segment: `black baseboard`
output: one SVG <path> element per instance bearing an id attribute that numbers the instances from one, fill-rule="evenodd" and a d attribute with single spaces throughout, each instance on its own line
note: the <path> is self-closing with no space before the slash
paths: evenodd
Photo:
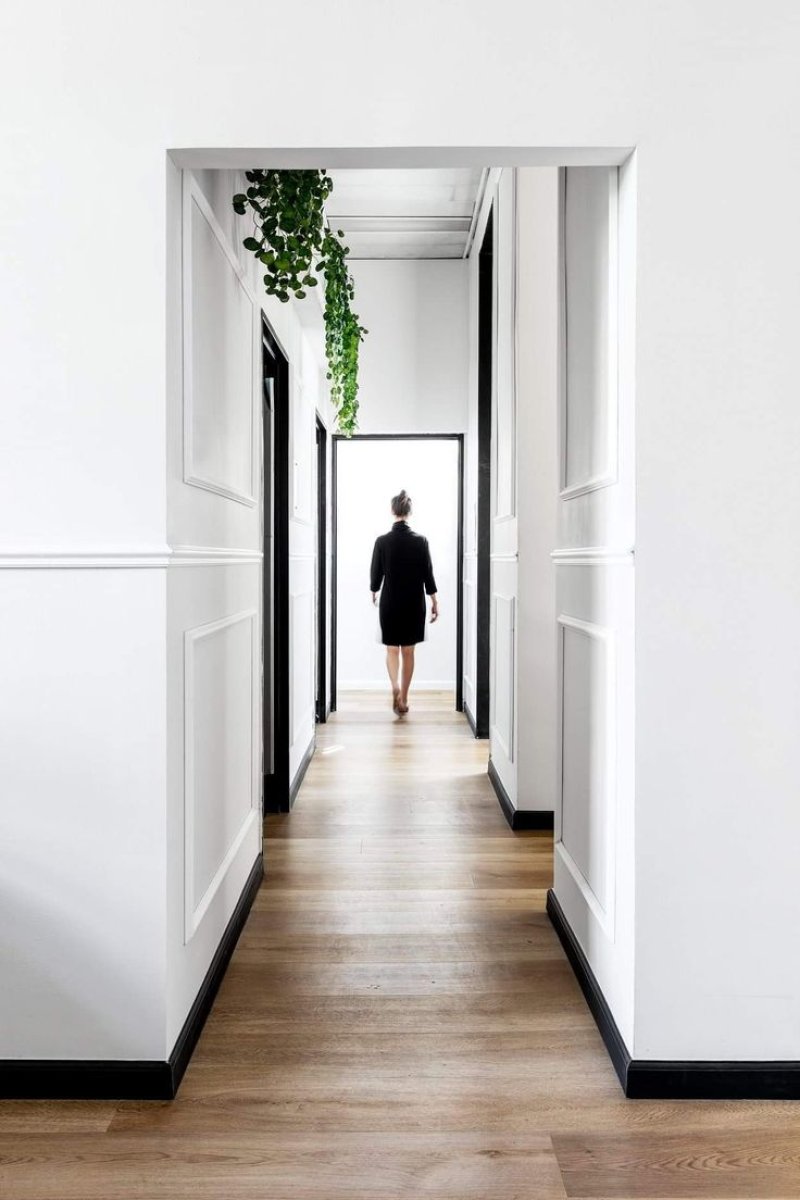
<path id="1" fill-rule="evenodd" d="M 488 764 L 488 775 L 505 817 L 514 832 L 526 830 L 552 830 L 554 826 L 554 812 L 547 810 L 520 810 L 515 808 L 491 759 Z"/>
<path id="2" fill-rule="evenodd" d="M 631 1057 L 586 957 L 571 928 L 553 891 L 549 889 L 546 903 L 547 913 L 561 943 L 597 1025 L 623 1089 L 627 1096 L 627 1080 Z"/>
<path id="3" fill-rule="evenodd" d="M 633 1099 L 704 1100 L 800 1100 L 800 1061 L 665 1061 L 632 1059 L 590 966 L 552 890 L 547 895 L 547 912 L 560 940 L 596 1022 L 626 1097 Z"/>
<path id="4" fill-rule="evenodd" d="M 314 735 L 304 755 L 293 780 L 289 786 L 279 786 L 275 776 L 268 775 L 264 777 L 264 813 L 286 813 L 291 811 L 316 748 L 316 738 Z"/>
<path id="5" fill-rule="evenodd" d="M 488 739 L 489 735 L 488 724 L 485 729 L 481 727 L 475 715 L 470 709 L 466 701 L 464 701 L 462 710 L 467 719 L 469 724 L 476 739 L 484 740 Z"/>
<path id="6" fill-rule="evenodd" d="M 263 858 L 259 855 L 252 868 L 245 886 L 168 1061 L 7 1060 L 0 1063 L 0 1099 L 105 1100 L 169 1100 L 174 1098 L 198 1040 L 263 877 Z"/>
<path id="7" fill-rule="evenodd" d="M 481 735 L 479 733 L 475 718 L 468 705 L 464 702 L 462 711 L 465 716 L 474 736 L 477 740 Z"/>

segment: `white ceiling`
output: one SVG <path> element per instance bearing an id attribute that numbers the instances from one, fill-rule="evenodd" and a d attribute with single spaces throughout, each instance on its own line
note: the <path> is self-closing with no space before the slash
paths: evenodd
<path id="1" fill-rule="evenodd" d="M 439 169 L 345 169 L 329 171 L 335 185 L 326 207 L 331 228 L 344 231 L 352 259 L 421 258 L 460 258 L 464 256 L 484 174 L 479 168 L 443 168 Z"/>

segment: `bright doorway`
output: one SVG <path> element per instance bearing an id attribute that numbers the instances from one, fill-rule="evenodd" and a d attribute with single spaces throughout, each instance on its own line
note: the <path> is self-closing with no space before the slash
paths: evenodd
<path id="1" fill-rule="evenodd" d="M 426 624 L 426 640 L 418 650 L 414 681 L 414 690 L 451 691 L 457 709 L 462 708 L 462 516 L 463 436 L 457 435 L 370 435 L 335 439 L 334 478 L 334 577 L 333 692 L 348 690 L 370 691 L 388 688 L 377 610 L 372 605 L 369 587 L 369 567 L 375 539 L 391 527 L 390 498 L 404 488 L 412 498 L 411 526 L 429 539 L 440 602 L 440 617 L 435 625 Z"/>

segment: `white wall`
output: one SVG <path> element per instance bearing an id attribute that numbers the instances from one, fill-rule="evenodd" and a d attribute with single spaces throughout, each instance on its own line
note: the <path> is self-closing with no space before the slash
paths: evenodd
<path id="1" fill-rule="evenodd" d="M 579 0 L 568 7 L 509 0 L 497 7 L 488 54 L 483 8 L 469 0 L 454 23 L 451 5 L 408 3 L 381 54 L 373 53 L 383 9 L 355 0 L 344 18 L 323 5 L 285 6 L 269 13 L 274 44 L 304 43 L 307 62 L 347 60 L 336 86 L 295 86 L 295 59 L 272 56 L 265 71 L 263 42 L 248 35 L 264 16 L 254 0 L 225 8 L 209 0 L 191 10 L 145 2 L 132 10 L 93 1 L 68 9 L 49 0 L 33 7 L 14 0 L 4 8 L 3 109 L 15 115 L 5 146 L 2 230 L 5 270 L 0 325 L 6 458 L 0 476 L 0 547 L 19 589 L 3 626 L 9 694 L 25 690 L 21 661 L 49 693 L 69 671 L 69 613 L 46 603 L 49 580 L 29 568 L 37 552 L 109 552 L 164 549 L 166 532 L 165 431 L 166 151 L 172 147 L 363 146 L 636 147 L 638 220 L 636 325 L 637 600 L 636 615 L 636 972 L 633 1053 L 652 1058 L 800 1058 L 800 962 L 786 951 L 800 918 L 795 859 L 800 837 L 800 759 L 797 739 L 800 573 L 792 547 L 800 518 L 798 359 L 795 351 L 800 279 L 796 216 L 800 203 L 800 160 L 787 131 L 799 100 L 800 11 L 786 0 L 681 0 L 658 8 L 626 0 Z M 75 814 L 88 777 L 98 804 L 132 759 L 126 744 L 94 771 L 98 727 L 87 695 L 95 667 L 88 663 L 71 703 L 85 714 L 60 757 L 59 800 L 47 797 L 50 757 L 20 763 L 10 839 L 25 842 L 42 879 L 53 866 L 42 831 L 66 795 Z M 145 860 L 164 735 L 154 732 L 129 798 Z M 156 991 L 163 949 L 148 936 L 148 877 L 136 875 L 119 929 L 144 948 Z M 162 628 L 150 606 L 141 626 L 135 585 L 119 606 L 123 639 L 159 640 Z M 43 745 L 37 713 L 24 704 L 13 708 L 3 732 L 10 746 Z M 91 873 L 95 893 L 128 829 L 122 816 L 110 824 Z M 40 629 L 19 621 L 27 605 L 61 626 L 64 645 L 54 656 Z M 93 813 L 72 822 L 64 853 L 75 854 L 98 826 Z M 27 1053 L 22 1003 L 8 1014 L 8 1052 Z M 162 670 L 153 659 L 135 713 L 149 719 Z M 95 989 L 97 1011 L 114 1020 L 115 992 Z M 82 583 L 100 608 L 107 567 Z M 485 151 L 479 161 L 508 162 L 515 154 Z M 64 884 L 78 890 L 78 866 Z M 100 937 L 96 959 L 112 951 Z M 163 853 L 156 837 L 147 862 Z M 541 161 L 564 161 L 553 149 Z"/>
<path id="2" fill-rule="evenodd" d="M 409 525 L 428 538 L 439 596 L 440 616 L 435 624 L 426 623 L 426 639 L 416 652 L 414 688 L 455 689 L 458 550 L 458 443 L 453 440 L 403 440 L 338 442 L 337 503 L 337 688 L 388 688 L 384 647 L 380 644 L 378 614 L 371 601 L 369 570 L 375 538 L 391 529 L 390 499 L 404 487 L 412 499 L 413 511 Z"/>
<path id="3" fill-rule="evenodd" d="M 466 429 L 468 364 L 468 263 L 458 260 L 356 260 L 351 264 L 356 290 L 355 308 L 369 333 L 360 349 L 359 432 L 366 433 L 458 433 Z"/>
<path id="4" fill-rule="evenodd" d="M 3 983 L 0 989 L 0 1054 L 3 1058 L 162 1059 L 165 1050 L 164 1007 L 167 969 L 164 938 L 166 722 L 164 685 L 166 588 L 164 568 L 120 562 L 115 568 L 55 566 L 4 571 L 0 579 L 0 626 L 4 634 L 0 696 L 0 848 L 0 953 Z"/>

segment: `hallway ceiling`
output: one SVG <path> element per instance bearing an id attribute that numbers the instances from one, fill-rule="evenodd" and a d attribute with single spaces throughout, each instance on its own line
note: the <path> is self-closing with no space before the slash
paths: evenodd
<path id="1" fill-rule="evenodd" d="M 344 169 L 330 171 L 335 187 L 326 208 L 331 226 L 344 231 L 353 259 L 391 259 L 462 258 L 467 250 L 475 208 L 482 191 L 483 172 L 476 168 L 444 168 L 440 169 Z"/>

